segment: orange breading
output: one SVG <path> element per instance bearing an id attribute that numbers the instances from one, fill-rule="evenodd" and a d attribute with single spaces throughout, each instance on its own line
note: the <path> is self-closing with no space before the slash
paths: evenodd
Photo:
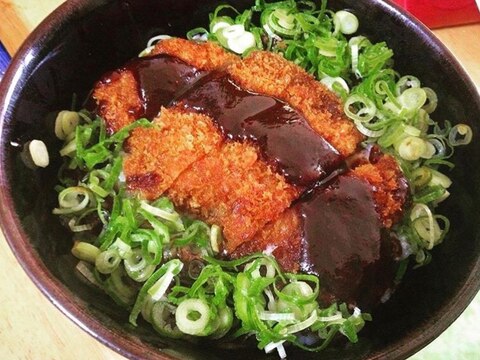
<path id="1" fill-rule="evenodd" d="M 368 182 L 373 187 L 373 195 L 376 205 L 376 209 L 385 227 L 389 228 L 398 221 L 399 221 L 402 215 L 404 206 L 407 200 L 409 191 L 406 179 L 401 171 L 397 162 L 391 155 L 381 155 L 379 159 L 370 163 L 360 165 L 348 173 L 353 176 Z"/>
<path id="2" fill-rule="evenodd" d="M 293 107 L 301 111 L 314 130 L 320 134 L 344 156 L 346 157 L 353 154 L 357 148 L 358 144 L 363 140 L 363 136 L 356 128 L 353 122 L 346 117 L 343 110 L 341 102 L 334 93 L 330 91 L 321 83 L 313 79 L 310 75 L 305 74 L 302 76 L 298 76 L 291 82 L 282 96 L 283 99 Z"/>
<path id="3" fill-rule="evenodd" d="M 171 38 L 160 41 L 156 44 L 150 55 L 165 54 L 174 56 L 191 65 L 201 70 L 206 70 L 211 71 L 222 67 L 228 64 L 239 60 L 238 57 L 226 51 L 218 45 L 212 42 L 197 42 L 179 38 Z"/>
<path id="4" fill-rule="evenodd" d="M 130 71 L 122 69 L 107 75 L 104 79 L 108 79 L 108 81 L 102 80 L 95 85 L 92 97 L 93 97 L 99 106 L 97 112 L 106 121 L 109 131 L 114 132 L 136 120 L 135 114 L 139 112 L 142 107 L 142 103 L 138 93 L 136 80 Z"/>
<path id="5" fill-rule="evenodd" d="M 229 66 L 227 70 L 236 83 L 243 88 L 255 92 L 275 97 L 288 102 L 284 97 L 285 92 L 290 83 L 297 77 L 306 74 L 303 70 L 292 62 L 287 61 L 282 57 L 274 53 L 263 51 L 254 51 L 241 62 L 237 62 Z"/>
<path id="6" fill-rule="evenodd" d="M 277 218 L 291 203 L 299 194 L 299 190 L 293 186 L 286 183 L 283 177 L 273 172 L 268 165 L 258 159 L 258 152 L 256 148 L 246 143 L 227 142 L 220 149 L 212 152 L 204 158 L 192 164 L 192 166 L 180 175 L 168 191 L 168 195 L 175 204 L 211 223 L 222 226 L 225 239 L 224 248 L 231 253 L 237 246 L 250 239 L 267 223 Z"/>
<path id="7" fill-rule="evenodd" d="M 220 134 L 213 124 L 210 118 L 202 114 L 188 113 L 178 108 L 162 109 L 159 116 L 154 121 L 154 126 L 150 128 L 138 128 L 133 131 L 126 144 L 126 148 L 128 152 L 124 162 L 124 172 L 130 189 L 140 191 L 147 199 L 155 199 L 163 194 L 186 168 L 218 147 L 222 141 Z"/>
<path id="8" fill-rule="evenodd" d="M 143 105 L 137 88 L 138 84 L 132 72 L 127 69 L 120 69 L 108 74 L 100 81 L 95 85 L 92 96 L 98 105 L 98 115 L 105 119 L 109 132 L 115 132 L 134 121 L 139 117 L 135 114 L 141 114 Z M 210 71 L 222 67 L 239 59 L 238 57 L 225 51 L 219 46 L 211 42 L 199 43 L 178 38 L 172 38 L 159 42 L 152 51 L 152 55 L 159 54 L 167 54 L 178 58 L 200 70 L 205 70 Z"/>
<path id="9" fill-rule="evenodd" d="M 270 249 L 278 262 L 284 271 L 295 272 L 299 271 L 302 248 L 302 220 L 301 215 L 297 208 L 293 207 L 284 211 L 277 220 L 268 224 L 254 236 L 253 240 L 244 243 L 237 247 L 230 256 L 234 258 L 245 256 L 257 252 L 261 252 Z"/>
<path id="10" fill-rule="evenodd" d="M 303 114 L 313 128 L 341 153 L 345 157 L 350 155 L 356 150 L 358 143 L 362 141 L 363 137 L 357 130 L 353 122 L 346 118 L 343 111 L 341 101 L 329 90 L 301 68 L 295 64 L 274 53 L 262 51 L 255 51 L 241 62 L 237 62 L 228 67 L 228 72 L 235 82 L 242 87 L 251 91 L 276 97 L 284 101 Z"/>

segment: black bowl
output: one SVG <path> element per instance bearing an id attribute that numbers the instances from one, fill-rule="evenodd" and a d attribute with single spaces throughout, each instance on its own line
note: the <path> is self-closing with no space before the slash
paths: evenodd
<path id="1" fill-rule="evenodd" d="M 95 81 L 103 72 L 117 67 L 140 52 L 150 37 L 161 33 L 183 36 L 188 29 L 207 24 L 208 16 L 218 1 L 156 0 L 74 0 L 67 2 L 45 20 L 26 41 L 14 58 L 0 86 L 1 149 L 0 154 L 0 187 L 1 221 L 7 239 L 22 266 L 44 294 L 70 318 L 97 339 L 129 358 L 180 358 L 184 359 L 261 358 L 266 356 L 254 348 L 247 348 L 240 351 L 211 346 L 180 343 L 161 339 L 145 326 L 135 329 L 128 325 L 127 314 L 103 295 L 80 283 L 73 274 L 74 259 L 69 255 L 71 237 L 51 214 L 55 201 L 54 185 L 60 160 L 52 150 L 52 164 L 46 169 L 29 170 L 19 161 L 20 145 L 33 138 L 40 138 L 51 148 L 59 147 L 45 123 L 49 113 L 70 107 L 73 93 L 79 99 L 84 99 Z M 433 261 L 429 266 L 410 272 L 391 300 L 374 314 L 375 319 L 362 334 L 360 342 L 355 345 L 336 344 L 321 355 L 290 351 L 290 358 L 359 359 L 402 359 L 414 353 L 431 341 L 450 325 L 466 307 L 480 287 L 480 143 L 476 135 L 480 133 L 480 99 L 474 86 L 452 56 L 426 28 L 391 4 L 378 0 L 340 0 L 330 2 L 331 8 L 351 8 L 361 20 L 360 32 L 375 41 L 385 40 L 395 53 L 396 68 L 402 73 L 418 76 L 428 86 L 436 90 L 440 100 L 434 118 L 470 124 L 475 134 L 473 143 L 456 152 L 454 160 L 457 166 L 451 174 L 454 184 L 451 190 L 452 195 L 440 211 L 451 218 L 452 229 L 447 239 L 433 253 Z M 250 5 L 254 0 L 243 1 L 237 0 L 229 2 L 240 9 Z"/>

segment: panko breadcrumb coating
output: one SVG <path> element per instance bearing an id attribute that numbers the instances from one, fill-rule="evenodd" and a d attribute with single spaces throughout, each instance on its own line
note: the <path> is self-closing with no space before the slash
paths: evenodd
<path id="1" fill-rule="evenodd" d="M 246 89 L 251 91 L 276 97 L 290 105 L 298 111 L 302 113 L 312 127 L 345 157 L 351 155 L 363 139 L 353 123 L 345 116 L 340 99 L 332 92 L 297 65 L 274 53 L 263 51 L 254 51 L 241 62 L 236 62 L 228 67 L 228 72 L 237 84 Z"/>
<path id="2" fill-rule="evenodd" d="M 256 234 L 253 240 L 240 244 L 230 256 L 234 258 L 245 256 L 257 252 L 263 252 L 272 253 L 284 271 L 293 272 L 297 272 L 300 266 L 302 239 L 302 220 L 301 215 L 297 208 L 293 207 L 284 211 L 278 219 L 268 224 Z"/>
<path id="3" fill-rule="evenodd" d="M 133 75 L 130 71 L 122 69 L 106 75 L 95 85 L 92 96 L 98 105 L 97 113 L 105 120 L 107 128 L 110 132 L 115 132 L 136 120 L 135 114 L 139 112 L 142 108 L 142 103 L 137 90 L 137 82 Z"/>
<path id="4" fill-rule="evenodd" d="M 193 113 L 187 113 L 180 109 L 174 108 L 167 109 L 163 108 L 159 117 L 154 120 L 154 126 L 149 128 L 136 128 L 128 139 L 125 147 L 128 153 L 124 161 L 124 171 L 127 181 L 128 187 L 132 190 L 140 191 L 145 198 L 152 200 L 161 196 L 184 170 L 193 163 L 219 147 L 222 140 L 221 136 L 212 123 L 211 119 L 204 115 Z"/>
<path id="5" fill-rule="evenodd" d="M 368 182 L 372 187 L 373 195 L 376 205 L 376 209 L 385 227 L 389 228 L 394 224 L 401 219 L 405 203 L 407 201 L 409 192 L 407 182 L 395 158 L 389 155 L 381 155 L 370 163 L 360 165 L 349 172 L 349 176 L 353 176 Z"/>
<path id="6" fill-rule="evenodd" d="M 276 219 L 299 195 L 299 189 L 287 183 L 283 177 L 273 172 L 271 168 L 258 158 L 258 150 L 253 146 L 246 143 L 227 142 L 218 150 L 212 152 L 204 158 L 192 164 L 192 166 L 180 175 L 168 191 L 168 195 L 176 205 L 196 215 L 210 223 L 222 226 L 225 239 L 224 248 L 230 253 L 244 242 L 250 240 L 265 224 Z"/>
<path id="7" fill-rule="evenodd" d="M 400 220 L 404 205 L 408 198 L 408 188 L 404 177 L 395 159 L 388 155 L 379 155 L 369 163 L 362 164 L 340 176 L 354 177 L 368 183 L 373 195 L 376 211 L 383 226 L 389 228 Z M 301 202 L 286 210 L 278 219 L 268 224 L 254 236 L 252 240 L 239 245 L 231 255 L 234 258 L 248 255 L 252 253 L 273 250 L 273 254 L 282 268 L 286 271 L 298 272 L 302 253 L 304 225 L 300 209 Z"/>
<path id="8" fill-rule="evenodd" d="M 98 105 L 97 114 L 105 120 L 108 130 L 113 133 L 136 120 L 143 106 L 139 93 L 137 81 L 131 71 L 127 69 L 121 69 L 105 75 L 95 86 L 92 95 L 93 98 Z M 238 57 L 226 51 L 216 44 L 209 42 L 200 43 L 178 38 L 172 38 L 158 42 L 150 55 L 164 54 L 174 56 L 200 70 L 204 70 L 209 71 L 224 67 L 233 62 L 238 61 Z"/>
<path id="9" fill-rule="evenodd" d="M 228 64 L 238 61 L 238 57 L 228 52 L 218 45 L 212 42 L 197 42 L 179 38 L 171 38 L 160 41 L 156 44 L 150 55 L 165 54 L 176 57 L 200 70 L 212 71 L 224 67 Z"/>

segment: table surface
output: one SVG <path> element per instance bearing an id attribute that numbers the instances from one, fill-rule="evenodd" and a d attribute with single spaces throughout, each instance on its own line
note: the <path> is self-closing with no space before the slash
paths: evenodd
<path id="1" fill-rule="evenodd" d="M 124 358 L 101 344 L 77 327 L 45 298 L 26 275 L 14 257 L 2 234 L 0 234 L 0 359 L 91 359 L 110 359 L 119 360 Z M 480 293 L 458 320 L 434 342 L 415 355 L 409 360 L 480 359 Z M 0 40 L 12 56 L 25 38 L 43 18 L 60 4 L 64 0 L 0 0 Z M 454 54 L 469 74 L 479 90 L 480 87 L 480 24 L 469 25 L 435 30 L 435 34 Z"/>

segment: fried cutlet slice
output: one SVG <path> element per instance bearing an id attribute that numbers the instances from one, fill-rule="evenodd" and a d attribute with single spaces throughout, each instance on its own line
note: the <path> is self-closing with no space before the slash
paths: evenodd
<path id="1" fill-rule="evenodd" d="M 396 160 L 392 156 L 383 154 L 371 160 L 371 162 L 357 166 L 349 172 L 349 176 L 353 176 L 368 182 L 371 186 L 377 211 L 385 227 L 389 228 L 401 219 L 406 201 L 407 203 L 409 191 L 408 188 L 408 183 L 401 170 Z"/>
<path id="2" fill-rule="evenodd" d="M 195 113 L 189 113 L 177 108 L 163 108 L 153 123 L 153 127 L 145 128 L 136 128 L 128 139 L 125 147 L 127 152 L 124 162 L 124 171 L 129 189 L 141 192 L 145 198 L 153 200 L 162 195 L 171 185 L 181 173 L 193 163 L 219 147 L 222 141 L 220 134 L 212 123 L 211 119 L 204 115 Z"/>
<path id="3" fill-rule="evenodd" d="M 170 38 L 161 41 L 156 44 L 150 55 L 165 54 L 174 56 L 195 67 L 200 70 L 205 70 L 209 71 L 221 68 L 228 64 L 233 63 L 239 60 L 239 58 L 223 49 L 222 47 L 212 42 L 197 42 L 179 38 Z"/>
<path id="4" fill-rule="evenodd" d="M 254 240 L 243 243 L 236 248 L 230 256 L 236 258 L 248 255 L 257 252 L 264 252 L 271 253 L 276 259 L 284 271 L 293 272 L 297 272 L 300 267 L 302 238 L 302 221 L 301 214 L 297 208 L 292 207 L 285 210 L 278 219 L 268 224 L 254 236 Z"/>
<path id="5" fill-rule="evenodd" d="M 219 149 L 212 152 L 202 159 L 194 163 L 176 179 L 168 191 L 168 195 L 176 205 L 191 213 L 196 215 L 210 223 L 222 226 L 225 240 L 224 247 L 227 252 L 231 252 L 241 244 L 251 239 L 266 224 L 276 219 L 299 195 L 299 189 L 287 183 L 283 177 L 273 172 L 271 168 L 259 158 L 258 149 L 248 143 L 234 142 L 227 142 Z"/>
<path id="6" fill-rule="evenodd" d="M 363 137 L 357 130 L 354 124 L 344 114 L 340 99 L 332 92 L 295 64 L 274 53 L 263 51 L 254 51 L 241 62 L 236 62 L 228 67 L 229 74 L 237 84 L 246 89 L 255 92 L 276 97 L 285 102 L 303 114 L 314 130 L 322 136 L 345 157 L 351 155 L 356 149 Z"/>
<path id="7" fill-rule="evenodd" d="M 377 214 L 381 227 L 388 229 L 400 220 L 406 203 L 408 199 L 408 190 L 407 183 L 395 159 L 389 155 L 380 154 L 373 157 L 370 162 L 362 164 L 340 176 L 340 178 L 354 178 L 366 183 L 373 200 L 374 210 Z M 302 216 L 304 203 L 300 202 L 285 211 L 277 220 L 268 224 L 254 236 L 252 240 L 239 245 L 230 256 L 234 258 L 244 256 L 256 252 L 267 251 L 274 248 L 273 254 L 284 270 L 289 271 L 298 271 L 302 254 L 302 239 L 305 234 L 305 224 Z M 342 217 L 342 214 L 332 214 L 332 216 Z"/>
<path id="8" fill-rule="evenodd" d="M 105 121 L 110 132 L 115 132 L 136 120 L 135 114 L 141 112 L 142 106 L 142 102 L 139 96 L 137 88 L 137 82 L 133 74 L 129 71 L 125 69 L 121 69 L 105 75 L 95 86 L 93 90 L 92 96 L 98 106 L 97 112 Z"/>
<path id="9" fill-rule="evenodd" d="M 92 97 L 98 106 L 97 111 L 98 115 L 104 119 L 110 132 L 116 132 L 144 115 L 143 103 L 140 94 L 138 81 L 131 70 L 128 66 L 121 69 L 106 74 L 102 78 L 95 86 L 92 93 Z M 227 64 L 237 61 L 238 57 L 225 51 L 224 49 L 214 43 L 208 42 L 202 43 L 176 38 L 159 41 L 150 55 L 156 55 L 163 54 L 175 57 L 190 65 L 200 71 L 209 71 L 223 67 Z M 149 58 L 141 58 L 132 61 L 142 62 Z"/>

